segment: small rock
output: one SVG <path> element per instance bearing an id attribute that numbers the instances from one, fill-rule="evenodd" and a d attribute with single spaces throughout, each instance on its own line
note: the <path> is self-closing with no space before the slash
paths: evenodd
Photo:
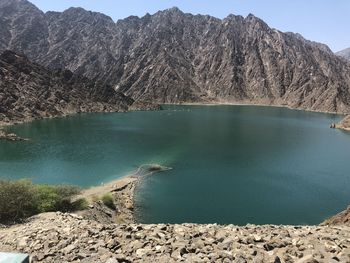
<path id="1" fill-rule="evenodd" d="M 106 263 L 119 263 L 119 261 L 117 259 L 111 258 L 107 260 Z"/>

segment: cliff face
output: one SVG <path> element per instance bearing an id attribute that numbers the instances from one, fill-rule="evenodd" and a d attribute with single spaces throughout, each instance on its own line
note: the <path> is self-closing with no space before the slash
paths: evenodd
<path id="1" fill-rule="evenodd" d="M 105 84 L 109 84 L 135 99 L 150 100 L 158 102 L 239 102 L 262 103 L 325 111 L 350 112 L 350 64 L 333 54 L 327 46 L 306 40 L 298 34 L 284 33 L 270 27 L 257 17 L 250 15 L 245 18 L 231 15 L 222 20 L 210 16 L 186 14 L 175 8 L 142 17 L 130 17 L 114 23 L 111 18 L 99 13 L 89 12 L 80 8 L 71 8 L 61 13 L 57 12 L 44 13 L 25 0 L 0 0 L 1 31 L 4 36 L 1 40 L 0 49 L 8 48 L 22 52 L 38 63 L 53 68 L 66 68 L 74 72 Z"/>
<path id="2" fill-rule="evenodd" d="M 46 117 L 61 116 L 67 114 L 81 112 L 120 111 L 128 110 L 129 106 L 133 103 L 132 99 L 115 90 L 111 87 L 97 83 L 66 70 L 49 70 L 31 62 L 25 57 L 17 54 L 11 51 L 6 51 L 0 55 L 0 122 L 5 123 L 21 122 Z"/>
<path id="3" fill-rule="evenodd" d="M 348 60 L 350 60 L 350 48 L 346 48 L 348 49 L 345 49 L 336 53 L 336 55 L 337 55 L 344 58 Z"/>

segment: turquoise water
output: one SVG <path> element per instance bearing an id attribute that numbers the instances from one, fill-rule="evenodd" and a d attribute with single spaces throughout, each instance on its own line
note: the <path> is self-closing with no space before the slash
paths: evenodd
<path id="1" fill-rule="evenodd" d="M 303 224 L 317 223 L 343 209 L 350 203 L 350 133 L 328 128 L 330 123 L 339 121 L 343 116 L 291 110 L 283 108 L 248 106 L 164 106 L 165 111 L 97 114 L 83 114 L 65 118 L 38 121 L 9 128 L 21 136 L 31 138 L 31 142 L 0 142 L 0 176 L 12 179 L 29 178 L 41 183 L 68 183 L 83 186 L 97 185 L 125 175 L 145 163 L 155 163 L 174 168 L 172 170 L 145 177 L 136 194 L 136 216 L 139 221 L 145 223 L 180 223 L 184 222 L 244 224 L 248 223 Z"/>

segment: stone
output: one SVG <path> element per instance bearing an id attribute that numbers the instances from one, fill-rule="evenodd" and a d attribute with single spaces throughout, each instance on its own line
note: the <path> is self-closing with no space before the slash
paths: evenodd
<path id="1" fill-rule="evenodd" d="M 258 235 L 254 235 L 254 241 L 257 242 L 263 242 L 263 241 L 262 237 Z"/>
<path id="2" fill-rule="evenodd" d="M 18 241 L 17 246 L 20 248 L 25 248 L 27 246 L 28 242 L 28 237 L 24 237 L 22 238 Z"/>
<path id="3" fill-rule="evenodd" d="M 77 247 L 73 244 L 72 244 L 70 245 L 69 245 L 66 247 L 62 249 L 62 251 L 64 254 L 68 254 L 72 253 L 72 251 Z"/>

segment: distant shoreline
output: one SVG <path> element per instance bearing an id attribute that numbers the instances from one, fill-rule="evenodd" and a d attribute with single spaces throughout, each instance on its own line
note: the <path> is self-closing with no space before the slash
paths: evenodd
<path id="1" fill-rule="evenodd" d="M 246 102 L 184 102 L 182 103 L 163 103 L 160 105 L 175 105 L 182 106 L 180 105 L 197 106 L 254 106 L 265 107 L 284 108 L 294 110 L 309 112 L 323 113 L 327 114 L 342 115 L 346 115 L 350 114 L 350 113 L 336 112 L 329 111 L 315 110 L 303 108 L 297 108 L 286 105 L 277 105 L 260 103 Z"/>
<path id="2" fill-rule="evenodd" d="M 295 110 L 309 112 L 323 113 L 328 114 L 341 115 L 345 116 L 350 114 L 350 113 L 326 111 L 301 108 L 297 108 L 286 105 L 278 105 L 259 103 L 247 102 L 241 101 L 243 102 L 224 102 L 216 101 L 218 102 L 212 101 L 214 102 L 191 102 L 169 103 L 162 103 L 158 105 L 168 105 L 179 106 L 183 105 L 194 106 L 252 106 L 267 107 L 282 108 L 286 108 L 291 110 Z M 79 112 L 66 114 L 57 116 L 53 116 L 37 118 L 30 118 L 19 121 L 20 120 L 10 121 L 8 122 L 0 121 L 0 130 L 8 127 L 28 123 L 35 121 L 45 120 L 59 118 L 64 118 L 74 116 L 81 114 L 98 113 L 120 113 L 137 112 L 142 110 L 132 110 L 128 111 L 104 112 Z"/>

